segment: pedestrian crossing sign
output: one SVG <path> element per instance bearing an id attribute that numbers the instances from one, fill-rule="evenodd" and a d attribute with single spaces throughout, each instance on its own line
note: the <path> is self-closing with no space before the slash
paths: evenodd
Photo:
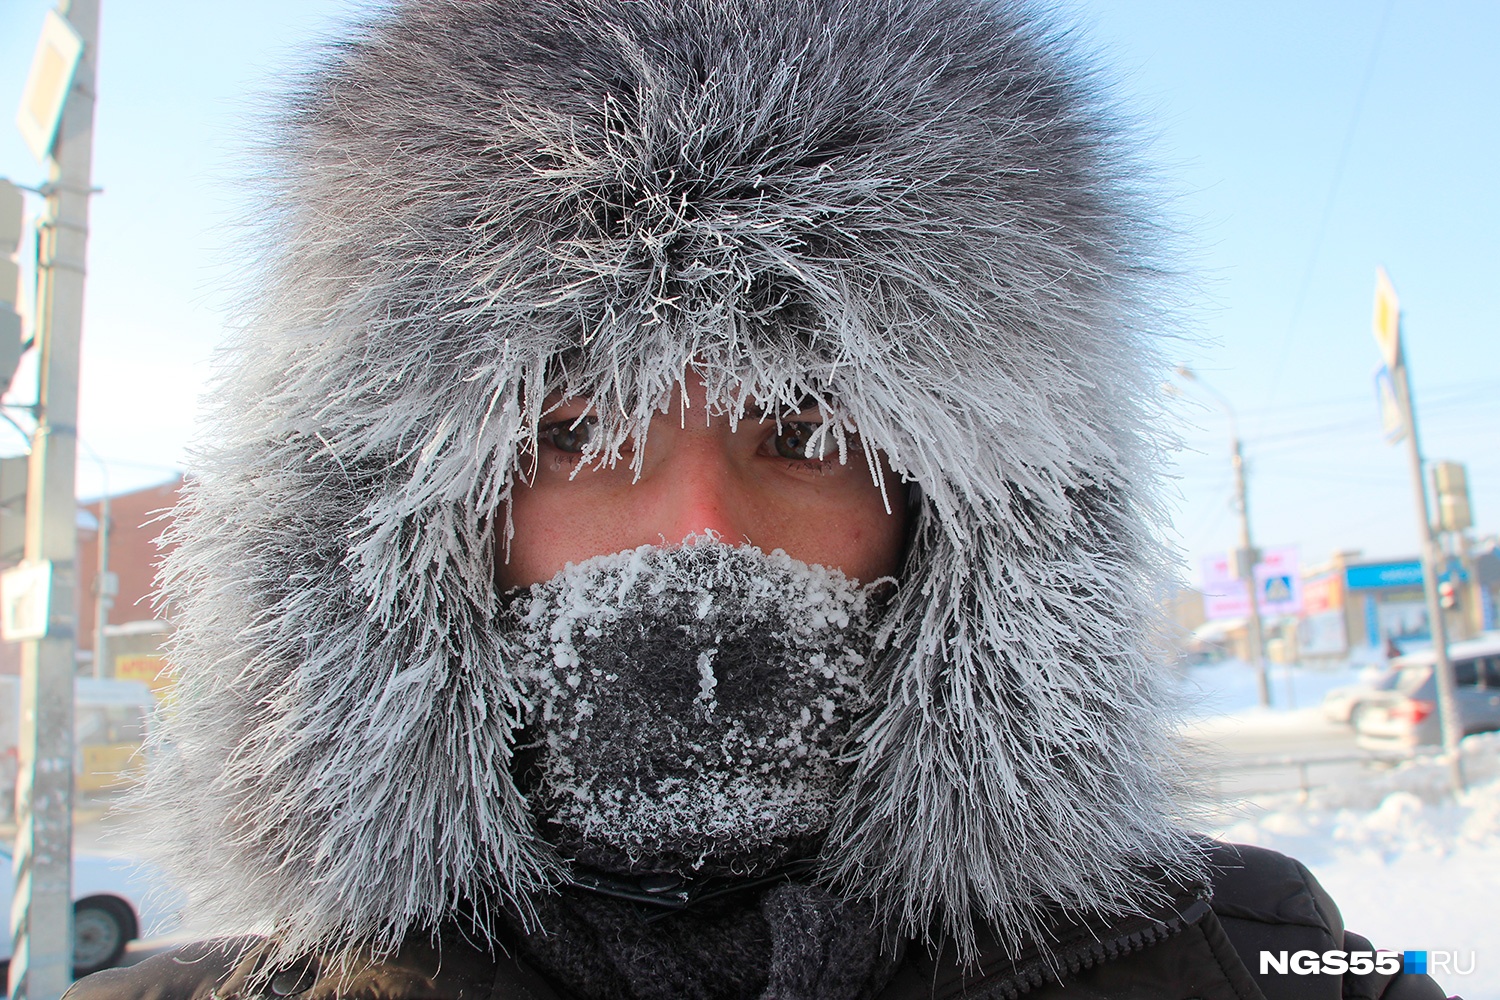
<path id="1" fill-rule="evenodd" d="M 1279 604 L 1292 601 L 1294 596 L 1292 579 L 1285 575 L 1273 575 L 1265 578 L 1261 597 L 1262 604 Z"/>

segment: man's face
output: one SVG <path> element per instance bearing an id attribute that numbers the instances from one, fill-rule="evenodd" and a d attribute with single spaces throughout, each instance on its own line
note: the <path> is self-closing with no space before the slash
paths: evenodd
<path id="1" fill-rule="evenodd" d="M 729 545 L 752 545 L 766 552 L 781 548 L 794 559 L 839 570 L 854 580 L 867 581 L 899 573 L 907 508 L 898 478 L 881 462 L 890 511 L 856 441 L 850 440 L 843 465 L 831 435 L 821 457 L 805 444 L 823 419 L 816 407 L 776 419 L 746 416 L 733 427 L 727 414 L 708 415 L 702 381 L 690 376 L 684 397 L 652 419 L 637 479 L 630 462 L 579 464 L 593 426 L 583 401 L 567 401 L 547 415 L 538 431 L 538 451 L 529 481 L 517 481 L 508 510 L 514 529 L 508 561 L 502 558 L 496 577 L 503 590 L 551 580 L 566 564 L 645 545 L 675 545 L 687 538 L 713 532 Z"/>

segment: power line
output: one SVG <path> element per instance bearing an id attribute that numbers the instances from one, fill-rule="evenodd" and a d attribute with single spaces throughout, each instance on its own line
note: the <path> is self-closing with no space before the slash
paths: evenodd
<path id="1" fill-rule="evenodd" d="M 1285 427 L 1245 437 L 1246 447 L 1263 454 L 1269 446 L 1278 445 L 1286 441 L 1299 442 L 1309 438 L 1366 430 L 1373 436 L 1377 421 L 1372 401 L 1366 401 L 1367 413 L 1324 424 L 1292 423 Z M 1423 404 L 1423 417 L 1445 416 L 1461 410 L 1467 412 L 1500 407 L 1500 393 L 1490 389 L 1479 389 L 1466 395 L 1437 399 Z M 1183 438 L 1186 445 L 1217 437 L 1217 433 L 1206 428 L 1195 427 L 1196 434 L 1190 436 L 1184 432 Z"/>
<path id="2" fill-rule="evenodd" d="M 1266 396 L 1268 407 L 1274 401 L 1290 350 L 1293 336 L 1311 285 L 1317 260 L 1326 235 L 1336 195 L 1345 170 L 1365 99 L 1373 76 L 1394 0 L 1387 0 L 1372 43 L 1365 70 L 1324 203 L 1316 232 L 1275 365 L 1272 371 L 1271 384 Z"/>
<path id="3" fill-rule="evenodd" d="M 1243 408 L 1240 412 L 1243 418 L 1263 418 L 1305 409 L 1334 408 L 1342 406 L 1368 405 L 1374 397 L 1373 389 L 1368 393 Z M 1455 396 L 1467 398 L 1492 398 L 1500 393 L 1500 379 L 1486 378 L 1424 386 L 1424 409 L 1428 400 L 1440 400 Z"/>

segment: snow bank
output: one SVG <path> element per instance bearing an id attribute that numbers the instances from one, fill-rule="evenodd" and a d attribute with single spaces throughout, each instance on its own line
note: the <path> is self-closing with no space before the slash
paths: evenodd
<path id="1" fill-rule="evenodd" d="M 1316 790 L 1304 805 L 1294 795 L 1261 797 L 1246 803 L 1215 834 L 1222 839 L 1268 847 L 1299 858 L 1313 871 L 1339 904 L 1347 927 L 1370 938 L 1378 947 L 1391 950 L 1423 950 L 1457 952 L 1458 968 L 1474 970 L 1466 974 L 1437 970 L 1436 977 L 1446 990 L 1471 1000 L 1500 997 L 1500 950 L 1495 929 L 1500 912 L 1500 733 L 1469 737 L 1464 743 L 1465 770 L 1470 790 L 1454 798 L 1448 791 L 1448 768 L 1433 759 L 1412 762 L 1343 786 Z"/>

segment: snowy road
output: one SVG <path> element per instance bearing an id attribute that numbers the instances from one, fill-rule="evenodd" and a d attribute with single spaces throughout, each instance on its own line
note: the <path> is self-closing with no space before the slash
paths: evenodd
<path id="1" fill-rule="evenodd" d="M 1194 721 L 1182 730 L 1185 738 L 1195 749 L 1193 755 L 1208 798 L 1221 802 L 1255 794 L 1315 788 L 1360 781 L 1367 771 L 1384 769 L 1386 765 L 1369 757 L 1357 748 L 1351 727 L 1326 721 L 1318 708 L 1285 713 L 1253 711 Z"/>

